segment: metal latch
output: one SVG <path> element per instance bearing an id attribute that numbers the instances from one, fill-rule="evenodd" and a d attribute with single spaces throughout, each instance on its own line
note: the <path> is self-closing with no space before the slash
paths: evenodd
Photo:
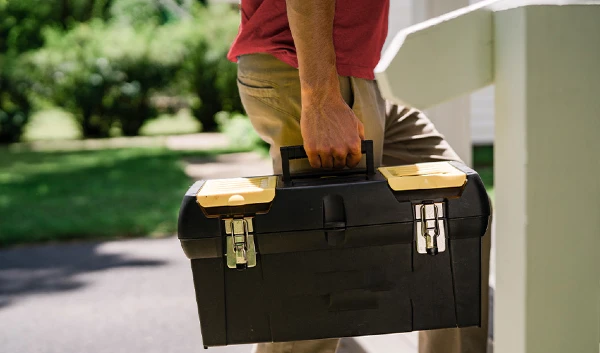
<path id="1" fill-rule="evenodd" d="M 445 215 L 443 203 L 424 203 L 415 205 L 416 232 L 417 242 L 417 253 L 435 255 L 446 250 L 446 237 L 443 217 Z"/>
<path id="2" fill-rule="evenodd" d="M 250 217 L 246 217 L 244 218 L 240 218 L 224 219 L 225 225 L 227 254 L 226 255 L 228 268 L 243 269 L 256 266 L 256 253 L 254 240 L 252 218 Z"/>

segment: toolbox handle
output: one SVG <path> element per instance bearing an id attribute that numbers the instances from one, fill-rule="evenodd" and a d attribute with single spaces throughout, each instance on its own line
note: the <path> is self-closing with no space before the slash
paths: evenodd
<path id="1" fill-rule="evenodd" d="M 301 173 L 293 175 L 290 172 L 289 161 L 295 159 L 303 159 L 308 158 L 307 154 L 303 146 L 284 146 L 280 148 L 282 164 L 283 180 L 285 182 L 290 182 L 294 176 L 295 177 L 338 176 L 343 175 L 365 173 L 367 176 L 375 174 L 373 151 L 373 140 L 365 140 L 361 142 L 361 154 L 366 154 L 366 169 L 352 169 L 330 170 L 325 170 L 323 169 L 305 173 Z"/>

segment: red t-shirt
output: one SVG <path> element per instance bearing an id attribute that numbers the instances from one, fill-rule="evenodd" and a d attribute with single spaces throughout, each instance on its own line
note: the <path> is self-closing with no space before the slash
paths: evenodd
<path id="1" fill-rule="evenodd" d="M 388 23 L 389 0 L 336 0 L 333 35 L 338 75 L 349 76 L 374 80 L 374 69 L 379 61 L 382 48 L 387 35 Z M 241 0 L 241 23 L 238 34 L 228 54 L 228 59 L 236 63 L 239 55 L 258 53 L 267 53 L 296 68 L 298 67 L 296 52 L 287 17 L 285 0 Z"/>

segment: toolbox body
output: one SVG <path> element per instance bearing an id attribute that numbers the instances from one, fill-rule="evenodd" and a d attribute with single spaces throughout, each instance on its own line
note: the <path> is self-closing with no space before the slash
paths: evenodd
<path id="1" fill-rule="evenodd" d="M 477 173 L 460 163 L 445 162 L 442 169 L 463 177 L 455 177 L 452 185 L 443 183 L 445 175 L 427 175 L 430 164 L 407 166 L 412 172 L 402 171 L 406 181 L 419 176 L 420 189 L 405 188 L 413 184 L 394 177 L 395 168 L 374 170 L 372 166 L 363 174 L 350 174 L 331 177 L 313 176 L 290 179 L 289 168 L 284 167 L 284 175 L 222 181 L 212 186 L 218 195 L 202 193 L 211 181 L 198 181 L 186 192 L 179 215 L 179 238 L 185 253 L 191 262 L 203 342 L 205 347 L 264 342 L 278 342 L 394 333 L 443 328 L 477 326 L 481 325 L 481 237 L 486 233 L 490 212 L 489 200 L 483 184 Z M 231 191 L 248 181 L 260 195 L 256 198 Z M 291 158 L 304 155 L 295 148 L 281 151 Z"/>

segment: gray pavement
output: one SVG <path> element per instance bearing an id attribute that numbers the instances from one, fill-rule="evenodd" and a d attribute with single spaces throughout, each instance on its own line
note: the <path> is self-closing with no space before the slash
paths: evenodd
<path id="1" fill-rule="evenodd" d="M 238 177 L 269 175 L 273 174 L 272 161 L 254 152 L 248 152 L 244 153 L 234 153 L 215 156 L 196 158 L 188 158 L 184 160 L 184 169 L 187 175 L 193 180 Z"/>
<path id="2" fill-rule="evenodd" d="M 97 353 L 142 352 L 146 353 L 189 352 L 203 352 L 190 267 L 176 238 L 150 239 L 40 246 L 0 250 L 0 353 L 61 353 L 76 352 Z M 211 352 L 250 352 L 249 346 L 210 349 Z"/>
<path id="3" fill-rule="evenodd" d="M 190 266 L 175 237 L 159 239 L 143 239 L 103 242 L 88 242 L 15 248 L 0 251 L 0 353 L 134 353 L 203 352 Z M 357 341 L 344 340 L 341 351 L 347 353 L 381 352 L 416 353 L 416 335 L 409 334 L 361 338 Z M 250 353 L 251 345 L 210 348 L 207 352 Z"/>

